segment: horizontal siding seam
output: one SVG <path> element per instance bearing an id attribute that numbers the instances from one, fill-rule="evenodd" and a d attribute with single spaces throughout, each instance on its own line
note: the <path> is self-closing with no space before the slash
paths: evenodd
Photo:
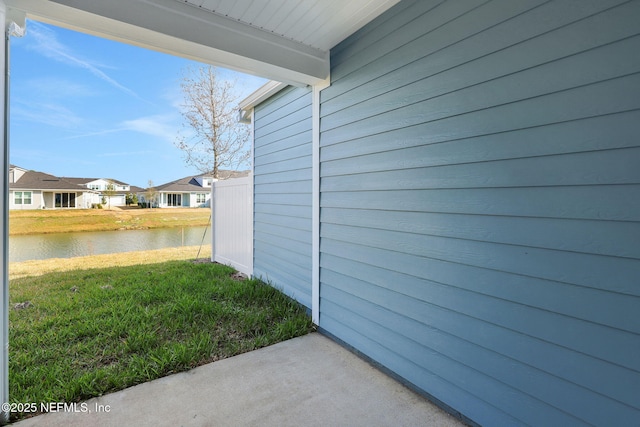
<path id="1" fill-rule="evenodd" d="M 443 214 L 478 215 L 484 216 L 507 217 L 523 218 L 542 219 L 580 220 L 594 220 L 594 218 L 588 217 L 574 217 L 560 216 L 538 215 L 525 215 L 512 213 L 510 214 L 487 214 L 463 212 L 451 212 L 444 210 L 427 210 L 423 209 L 418 212 L 438 214 Z M 385 212 L 417 212 L 413 209 L 386 208 L 388 209 L 376 208 L 370 209 Z M 612 219 L 597 219 L 601 221 L 607 221 L 626 224 L 627 223 L 637 223 L 638 221 L 634 220 Z M 350 207 L 328 205 L 325 203 L 320 207 L 326 209 L 336 208 L 343 209 L 355 209 Z M 335 193 L 359 193 L 359 191 L 335 191 Z M 447 188 L 448 189 L 427 189 L 430 191 L 441 191 L 456 190 Z M 367 190 L 373 192 L 390 192 L 393 190 Z M 325 190 L 324 193 L 328 193 L 330 192 Z"/>
<path id="2" fill-rule="evenodd" d="M 254 267 L 258 273 L 267 273 L 272 279 L 277 281 L 276 285 L 280 285 L 285 286 L 290 289 L 294 289 L 299 293 L 309 297 L 310 295 L 310 289 L 306 289 L 305 285 L 310 282 L 310 278 L 304 277 L 302 275 L 294 273 L 285 268 L 274 268 L 270 265 L 258 263 L 257 267 Z"/>
<path id="3" fill-rule="evenodd" d="M 514 299 L 510 299 L 483 292 L 479 290 L 473 290 L 427 278 L 417 276 L 407 273 L 401 273 L 401 274 L 434 284 L 443 287 L 456 290 L 466 294 L 479 295 L 506 303 L 529 308 L 542 312 L 564 317 L 600 327 L 618 331 L 628 334 L 635 335 L 640 339 L 640 335 L 636 332 L 593 321 L 587 318 L 578 317 L 536 305 L 526 304 L 518 301 Z M 455 312 L 483 322 L 502 327 L 504 326 L 461 312 L 452 309 L 417 297 L 395 289 L 388 288 L 384 288 L 374 283 L 367 282 L 371 286 L 389 291 L 408 298 L 417 300 L 423 303 L 435 306 L 445 310 Z M 322 264 L 322 269 L 360 281 L 363 279 L 342 271 L 338 271 Z M 533 336 L 523 332 L 508 328 L 509 329 L 524 335 L 545 341 L 545 339 Z M 361 261 L 347 258 L 351 262 L 367 265 L 372 265 Z M 580 285 L 565 283 L 557 281 L 551 281 L 569 286 L 580 287 Z M 399 272 L 377 265 L 378 268 L 396 273 Z M 584 354 L 587 354 L 578 350 L 567 347 L 564 347 L 570 350 Z M 522 276 L 515 273 L 505 272 L 508 274 L 512 274 L 516 276 Z M 455 264 L 463 264 L 450 261 L 443 261 Z M 611 361 L 604 362 L 621 366 Z M 616 293 L 608 290 L 600 290 L 604 292 Z M 364 300 L 370 302 L 377 305 L 374 301 Z M 596 356 L 589 355 L 590 357 L 597 358 Z M 549 279 L 540 279 L 550 281 Z M 626 367 L 624 369 L 633 369 Z M 349 293 L 355 297 L 356 295 Z"/>
<path id="4" fill-rule="evenodd" d="M 393 331 L 371 318 L 365 318 L 359 314 L 354 312 L 336 301 L 328 299 L 332 303 L 355 316 L 369 321 L 375 324 L 380 328 L 400 335 L 405 339 L 414 343 L 421 347 L 425 347 L 431 352 L 451 361 L 455 364 L 463 366 L 481 376 L 489 378 L 509 390 L 513 390 L 520 394 L 538 402 L 545 406 L 551 407 L 563 413 L 569 417 L 578 420 L 585 422 L 573 414 L 567 412 L 562 408 L 557 407 L 550 403 L 528 393 L 522 389 L 518 388 L 506 383 L 502 380 L 477 369 L 467 364 L 448 355 L 416 341 L 400 331 Z M 443 377 L 414 362 L 414 360 L 406 358 L 405 356 L 375 340 L 378 345 L 395 354 L 401 359 L 420 370 L 424 370 L 446 382 L 468 393 L 490 406 L 511 417 L 515 417 L 515 415 L 504 411 L 493 404 L 487 401 L 481 396 L 471 392 L 466 388 Z M 502 354 L 439 329 L 432 326 L 428 326 L 454 339 L 463 341 L 474 347 L 476 346 L 490 352 L 535 370 L 542 372 L 544 371 Z M 344 328 L 348 328 L 357 334 L 362 335 L 360 332 L 346 325 L 341 321 L 325 313 L 324 316 L 330 317 Z M 558 378 L 559 377 L 545 372 L 545 374 Z M 356 296 L 354 298 L 371 303 Z M 592 391 L 581 386 L 575 385 L 586 390 Z M 384 310 L 389 311 L 385 307 L 380 307 Z M 561 378 L 559 378 L 562 381 L 568 381 Z"/>
<path id="5" fill-rule="evenodd" d="M 463 387 L 451 382 L 450 380 L 435 373 L 426 368 L 419 365 L 408 359 L 402 354 L 397 352 L 396 349 L 391 349 L 376 341 L 375 341 L 377 345 L 396 355 L 402 360 L 412 365 L 417 369 L 428 372 L 429 374 L 441 379 L 444 382 L 448 383 L 464 392 L 473 396 L 487 405 L 495 408 L 497 412 L 500 412 L 508 416 L 513 417 L 501 409 L 470 392 Z M 355 334 L 363 336 L 360 332 L 345 324 L 338 319 L 324 312 L 321 316 L 331 318 L 336 323 L 341 325 L 341 327 L 351 330 Z M 429 350 L 449 359 L 458 364 L 460 363 L 439 352 L 433 350 Z M 343 308 L 338 302 L 329 300 L 336 305 Z M 369 354 L 365 353 L 366 355 L 374 360 L 377 360 Z M 487 376 L 483 372 L 477 371 L 482 375 Z M 335 332 L 329 331 L 331 333 L 335 335 Z M 451 335 L 443 331 L 442 332 L 446 334 Z M 382 328 L 387 329 L 383 325 Z M 366 335 L 365 338 L 370 339 Z M 355 314 L 359 317 L 363 317 L 361 316 Z M 419 342 L 418 344 L 422 346 Z"/>
<path id="6" fill-rule="evenodd" d="M 447 259 L 430 256 L 415 255 L 417 257 L 455 264 L 502 273 L 511 274 L 516 276 L 541 280 L 550 280 L 554 282 L 566 285 L 581 287 L 587 289 L 592 289 L 604 292 L 609 292 L 615 294 L 633 297 L 638 297 L 638 295 L 631 294 L 623 292 L 618 292 L 577 283 L 568 282 L 559 280 L 552 280 L 545 277 L 534 276 L 527 274 L 517 273 L 513 271 L 509 271 L 478 265 L 470 264 L 458 261 L 454 261 Z M 383 249 L 390 252 L 402 254 L 405 253 L 396 250 L 392 250 L 385 248 L 357 243 L 358 246 L 376 249 Z M 329 239 L 339 242 L 354 243 L 346 240 L 342 240 L 332 237 Z M 332 253 L 322 250 L 321 253 L 324 252 L 333 255 Z M 324 239 L 328 239 L 325 235 L 320 237 Z M 628 332 L 617 328 L 610 328 Z M 468 240 L 466 239 L 457 239 L 460 240 Z M 378 267 L 378 265 L 372 265 Z"/>
<path id="7" fill-rule="evenodd" d="M 395 47 L 395 49 L 381 56 L 374 56 L 374 58 L 368 62 L 363 64 L 360 68 L 355 69 L 344 75 L 332 82 L 332 84 L 335 84 L 341 80 L 351 75 L 351 74 L 359 72 L 361 69 L 370 67 L 372 63 L 390 54 L 395 50 L 399 50 L 403 47 L 415 42 L 417 40 L 422 38 L 428 34 L 438 30 L 443 27 L 484 6 L 491 2 L 488 0 L 443 23 L 434 28 L 427 32 L 416 37 L 415 38 Z M 414 18 L 406 23 L 405 26 L 410 23 L 431 12 L 434 9 L 432 9 Z M 392 37 L 392 34 L 403 31 L 401 26 L 398 29 L 385 36 L 388 37 Z M 488 27 L 469 36 L 471 37 L 485 31 L 487 29 L 492 27 Z M 372 48 L 372 45 L 360 51 L 367 55 L 367 49 Z M 456 42 L 444 47 L 438 50 L 444 49 L 458 42 Z M 396 70 L 407 64 L 402 64 L 404 65 L 398 67 L 391 71 Z M 339 63 L 335 63 L 337 64 L 332 64 L 332 67 L 339 65 Z M 539 5 L 529 10 L 535 9 L 541 5 Z M 440 6 L 446 2 L 443 2 L 437 5 Z M 526 11 L 521 13 L 526 13 Z"/>
<path id="8" fill-rule="evenodd" d="M 357 175 L 378 172 L 401 170 L 423 169 L 462 165 L 469 165 L 489 163 L 497 163 L 512 160 L 534 159 L 541 158 L 548 158 L 581 154 L 607 152 L 623 150 L 627 150 L 640 147 L 640 140 L 636 145 L 632 146 L 566 151 L 555 153 L 520 156 L 513 156 L 473 161 L 456 162 L 449 160 L 445 163 L 411 167 L 396 167 L 392 169 L 384 169 L 344 174 L 323 175 L 325 177 Z M 401 152 L 406 149 L 431 146 L 441 145 L 467 139 L 470 138 L 461 138 L 449 140 L 415 145 L 371 152 L 364 154 L 357 154 L 331 159 L 323 159 L 322 162 L 328 164 L 334 161 L 341 161 L 349 159 L 355 159 L 375 154 Z M 547 124 L 524 129 L 529 129 L 547 126 Z M 510 132 L 512 131 L 498 132 L 492 135 Z M 583 119 L 576 119 L 568 122 L 574 121 L 585 120 Z M 610 113 L 614 115 L 620 113 Z M 479 137 L 486 135 L 477 135 Z"/>
<path id="9" fill-rule="evenodd" d="M 466 66 L 474 62 L 519 45 L 590 18 L 608 10 L 618 7 L 620 5 L 616 5 L 604 10 L 605 11 L 595 13 L 528 38 L 519 41 L 515 43 L 455 65 L 450 67 L 417 79 L 404 81 L 402 85 L 378 94 L 372 98 L 367 98 L 365 101 L 373 100 L 379 97 L 423 80 L 428 80 L 433 77 L 443 74 L 460 67 Z M 437 95 L 441 96 L 497 80 L 546 65 L 582 54 L 639 36 L 635 34 L 617 40 L 599 44 L 586 49 L 579 50 L 567 55 L 563 56 L 504 74 L 499 75 L 489 79 L 466 86 Z M 383 76 L 390 75 L 400 69 L 422 60 L 480 33 L 475 33 L 474 35 L 467 37 L 405 64 L 393 70 L 390 70 L 350 89 L 331 99 L 334 99 L 345 95 L 354 90 L 373 82 Z M 339 113 L 346 109 L 353 107 L 358 104 L 351 104 L 321 117 L 326 118 L 331 115 Z M 499 23 L 501 24 L 516 17 L 514 17 Z M 422 100 L 434 99 L 435 97 Z M 323 130 L 330 130 L 331 128 Z"/>
<path id="10" fill-rule="evenodd" d="M 275 95 L 269 100 L 256 107 L 256 113 L 260 116 L 256 118 L 256 123 L 265 119 L 282 109 L 306 96 L 310 96 L 311 92 L 307 91 L 291 99 L 286 99 L 291 93 L 295 93 L 295 88 L 289 88 L 289 90 L 284 90 Z M 307 105 L 311 105 L 310 99 Z M 269 108 L 274 107 L 276 108 Z"/>
<path id="11" fill-rule="evenodd" d="M 263 230 L 259 230 L 259 232 L 254 235 L 254 240 L 267 244 L 272 244 L 277 247 L 279 245 L 275 244 L 270 240 L 266 240 L 265 237 L 273 236 L 279 239 L 285 240 L 297 243 L 309 247 L 309 258 L 311 255 L 311 244 L 310 239 L 297 239 L 290 236 L 284 237 L 280 234 L 275 234 L 271 232 Z M 306 233 L 310 235 L 310 230 L 301 230 Z M 286 247 L 281 247 L 290 251 L 292 250 Z M 298 255 L 303 256 L 307 256 L 299 252 Z"/>
<path id="12" fill-rule="evenodd" d="M 281 173 L 279 172 L 271 172 L 261 173 L 263 172 L 258 173 L 257 169 L 264 166 L 265 167 L 266 167 L 273 164 L 275 163 L 270 163 L 271 164 L 255 164 L 254 167 L 254 176 L 266 176 L 271 175 L 277 173 Z M 307 166 L 303 166 L 301 167 L 289 168 L 285 170 L 281 172 L 286 172 L 301 171 L 307 170 L 311 169 Z M 274 162 L 276 163 L 280 163 L 278 162 Z M 261 185 L 263 184 L 258 184 Z"/>
<path id="13" fill-rule="evenodd" d="M 542 400 L 542 398 L 529 393 L 522 388 L 507 383 L 503 380 L 480 370 L 460 360 L 454 358 L 422 343 L 405 334 L 402 330 L 396 331 L 388 329 L 384 324 L 378 322 L 373 318 L 367 318 L 365 319 L 390 332 L 396 333 L 408 340 L 413 342 L 419 346 L 428 348 L 429 351 L 436 353 L 479 374 L 487 377 L 501 384 L 508 389 L 514 390 L 537 401 L 546 406 L 552 407 L 570 417 L 586 422 L 580 418 L 549 401 Z M 527 368 L 551 377 L 559 381 L 569 383 L 578 388 L 606 399 L 633 410 L 637 410 L 638 408 L 612 398 L 597 391 L 561 377 L 555 374 L 504 354 L 475 342 L 470 341 L 466 339 L 430 325 L 424 325 L 444 335 L 466 343 L 471 346 L 480 348 L 487 352 L 494 354 Z M 363 318 L 359 313 L 355 313 L 336 300 L 330 299 L 325 297 L 327 300 L 346 311 L 349 311 L 356 316 Z M 349 293 L 354 298 L 369 304 L 377 304 Z M 420 369 L 427 369 L 415 364 L 412 360 L 404 358 L 401 354 L 400 356 Z M 400 314 L 383 307 L 377 306 L 393 315 Z M 510 329 L 479 319 L 475 319 L 504 329 Z M 333 320 L 347 328 L 354 330 L 338 320 L 334 318 Z M 395 353 L 395 350 L 387 347 L 378 342 L 378 344 L 390 351 Z M 418 320 L 408 317 L 406 317 L 418 323 L 423 323 Z M 435 305 L 445 310 L 451 311 L 447 308 L 442 307 Z M 333 287 L 345 293 L 349 292 Z M 474 319 L 472 316 L 466 316 Z"/>
<path id="14" fill-rule="evenodd" d="M 465 312 L 457 311 L 449 307 L 444 306 L 431 302 L 419 300 L 424 304 L 471 319 L 475 322 L 483 323 L 498 328 L 510 331 L 515 334 L 520 335 L 529 339 L 538 341 L 548 345 L 560 348 L 601 362 L 610 365 L 629 371 L 640 373 L 640 371 L 600 357 L 551 341 L 547 339 L 520 331 L 509 326 L 504 325 L 473 316 Z M 391 313 L 397 314 L 410 319 L 416 322 L 424 324 L 419 320 L 390 310 L 372 301 L 366 300 L 357 295 L 331 285 L 323 281 L 321 285 L 329 286 L 351 296 L 356 299 L 375 305 Z M 446 331 L 435 327 L 431 325 L 425 325 L 448 335 L 469 343 L 469 344 L 480 347 L 510 359 L 517 360 L 506 354 L 485 347 L 479 344 Z M 558 376 L 558 375 L 519 360 L 517 362 L 555 377 L 576 385 L 577 386 L 595 393 L 601 395 L 598 391 L 584 386 Z M 623 402 L 621 402 L 608 396 L 606 397 L 630 408 L 635 408 Z M 379 288 L 379 286 L 371 283 L 368 285 Z M 338 306 L 338 302 L 328 299 Z M 336 274 L 345 275 L 340 272 L 335 272 Z M 394 331 L 400 333 L 404 336 L 401 331 Z M 376 323 L 374 319 L 368 319 Z M 406 295 L 395 291 L 394 292 L 404 295 Z M 344 308 L 349 312 L 353 313 L 349 310 Z M 442 285 L 448 287 L 450 285 Z"/>
<path id="15" fill-rule="evenodd" d="M 569 249 L 560 249 L 542 246 L 536 246 L 513 243 L 509 243 L 497 241 L 486 240 L 458 237 L 441 234 L 411 232 L 399 230 L 389 230 L 398 233 L 412 234 L 435 237 L 454 240 L 466 241 L 482 243 L 487 243 L 499 245 L 510 246 L 518 248 L 526 248 L 546 250 L 556 252 L 582 254 L 618 259 L 640 260 L 640 258 L 636 257 L 616 255 L 611 255 L 592 252 L 585 252 Z M 347 226 L 354 229 L 373 230 L 381 230 L 386 231 L 390 229 L 386 228 L 370 226 L 346 225 L 340 223 L 324 220 L 323 219 L 323 224 L 328 224 L 342 226 Z M 449 215 L 467 215 L 471 216 L 476 214 L 459 214 L 453 213 Z M 347 240 L 331 239 L 338 241 L 350 242 Z M 511 215 L 505 215 L 505 217 L 514 217 Z M 483 215 L 486 216 L 495 216 L 493 215 Z M 536 219 L 541 217 L 532 217 Z M 360 209 L 352 209 L 356 210 Z"/>
<path id="16" fill-rule="evenodd" d="M 258 115 L 255 121 L 256 126 L 260 126 L 262 127 L 275 124 L 287 118 L 288 116 L 297 112 L 303 111 L 311 107 L 311 103 L 308 102 L 284 116 L 274 115 L 280 111 L 277 110 L 266 115 Z M 294 99 L 289 103 L 283 105 L 283 108 L 288 106 L 296 102 L 298 100 Z M 275 116 L 275 120 L 269 120 L 271 116 Z"/>
<path id="17" fill-rule="evenodd" d="M 413 61 L 404 63 L 400 66 L 392 70 L 388 70 L 389 74 L 405 66 L 428 57 L 441 51 L 448 49 L 453 46 L 466 40 L 476 36 L 484 32 L 528 13 L 551 2 L 548 0 L 547 1 L 510 17 L 485 28 L 456 41 L 442 47 L 428 54 Z M 437 27 L 417 38 L 395 48 L 395 51 L 434 31 L 458 19 L 471 12 L 484 6 L 491 2 L 487 1 L 454 18 Z M 352 71 L 339 79 L 335 82 L 342 80 L 341 79 L 362 69 L 369 67 L 371 63 L 376 61 L 394 52 L 392 51 L 379 57 L 377 56 L 372 60 L 357 69 Z M 581 21 L 577 20 L 570 23 L 537 35 L 522 41 L 526 41 L 552 31 L 555 31 L 563 27 Z M 363 83 L 349 90 L 352 90 L 376 79 L 374 78 Z M 596 15 L 601 12 L 597 12 L 582 19 L 584 19 Z M 500 49 L 487 55 L 489 55 L 498 52 L 503 49 Z M 518 43 L 505 47 L 506 48 L 517 45 Z M 482 58 L 480 57 L 472 59 L 474 60 L 479 58 Z"/>
<path id="18" fill-rule="evenodd" d="M 300 231 L 306 233 L 310 235 L 310 230 L 302 228 L 297 228 L 292 226 L 286 227 L 274 223 L 255 221 L 255 225 L 260 224 L 291 230 Z M 296 238 L 289 235 L 287 239 L 301 243 L 310 245 L 309 239 Z M 271 235 L 279 237 L 283 237 L 279 234 L 275 234 L 261 229 L 260 232 L 267 235 Z"/>
<path id="19" fill-rule="evenodd" d="M 457 187 L 431 187 L 411 188 L 407 190 L 433 190 L 431 191 L 444 190 L 493 189 L 529 189 L 552 188 L 600 187 L 613 187 L 636 186 L 640 184 L 640 183 L 631 182 L 633 183 L 616 183 L 612 184 L 604 183 L 595 184 L 591 183 L 587 184 L 576 184 L 538 185 L 525 185 L 503 186 L 493 186 Z M 333 190 L 324 188 L 322 191 L 325 193 L 361 193 L 381 191 L 391 191 L 389 190 L 372 188 L 374 189 L 341 190 Z M 361 174 L 368 174 L 372 172 L 362 172 L 364 173 L 353 174 L 335 175 L 338 176 L 353 176 Z M 332 176 L 322 176 L 322 178 L 328 178 Z"/>
<path id="20" fill-rule="evenodd" d="M 297 251 L 292 251 L 290 246 L 286 246 L 284 243 L 276 242 L 262 238 L 258 236 L 254 236 L 254 242 L 258 243 L 263 244 L 270 247 L 282 249 L 290 253 L 295 254 L 301 259 L 311 259 L 311 243 L 298 241 L 297 240 L 289 239 L 297 246 L 304 246 L 309 248 L 308 255 Z M 307 268 L 309 266 L 297 264 L 290 259 L 283 260 L 290 264 L 297 265 Z M 260 232 L 266 235 L 270 236 L 281 237 L 275 235 L 264 232 Z M 258 250 L 254 249 L 254 252 L 259 252 Z"/>
<path id="21" fill-rule="evenodd" d="M 310 209 L 309 205 L 308 204 L 288 203 L 283 203 L 285 202 L 279 203 L 272 202 L 266 203 L 256 203 L 263 206 L 285 207 L 295 207 L 306 208 Z M 281 193 L 277 193 L 275 194 L 279 194 Z M 290 192 L 289 194 L 286 195 L 290 195 Z M 296 215 L 291 215 L 294 216 Z"/>
<path id="22" fill-rule="evenodd" d="M 257 167 L 271 165 L 281 163 L 284 161 L 287 161 L 301 159 L 306 159 L 310 158 L 311 154 L 307 154 L 294 157 L 289 157 L 275 160 L 267 162 L 260 162 L 260 157 L 256 157 L 254 165 Z M 310 165 L 303 167 L 291 169 L 291 168 L 285 170 L 287 171 L 297 170 L 304 169 L 311 169 Z"/>
<path id="23" fill-rule="evenodd" d="M 342 56 L 342 52 L 347 48 L 353 50 L 352 45 L 363 40 L 368 40 L 368 44 L 364 46 L 359 46 L 357 51 L 362 51 L 370 47 L 380 41 L 388 37 L 394 31 L 380 34 L 379 28 L 388 25 L 389 22 L 393 22 L 397 20 L 399 16 L 404 14 L 408 10 L 412 9 L 413 4 L 399 2 L 383 14 L 377 17 L 367 25 L 362 27 L 351 36 L 331 49 L 332 59 L 339 55 Z M 437 3 L 417 16 L 425 15 L 446 1 L 447 0 L 437 0 Z"/>
<path id="24" fill-rule="evenodd" d="M 617 75 L 617 76 L 579 85 L 573 86 L 550 92 L 539 93 L 539 94 L 483 107 L 444 116 L 428 120 L 425 120 L 415 124 L 414 126 L 427 124 L 456 117 L 459 117 L 497 108 L 509 106 L 510 105 L 537 99 L 552 95 L 568 92 L 632 76 L 640 75 L 640 71 Z M 432 101 L 448 94 L 458 92 L 456 91 L 441 94 L 412 103 L 389 109 L 377 114 L 369 116 L 329 129 L 323 129 L 323 133 L 330 131 L 334 132 L 342 127 L 351 126 L 360 122 L 368 121 L 376 117 L 380 117 L 392 112 L 396 112 L 428 101 Z M 388 132 L 399 128 L 395 127 L 385 131 Z M 367 137 L 377 134 L 367 134 Z M 603 116 L 598 114 L 597 117 Z M 472 84 L 470 87 L 476 86 Z M 406 128 L 406 126 L 400 128 Z"/>
<path id="25" fill-rule="evenodd" d="M 552 121 L 537 125 L 508 129 L 495 132 L 481 133 L 474 134 L 473 136 L 465 136 L 457 138 L 446 139 L 414 145 L 406 148 L 409 148 L 421 145 L 432 145 L 471 139 L 481 137 L 485 137 L 503 134 L 511 132 L 522 131 L 533 129 L 541 128 L 549 126 L 584 121 L 598 118 L 638 112 L 640 108 L 631 108 L 629 109 L 619 110 L 607 113 L 601 113 L 565 120 Z M 399 129 L 410 129 L 414 127 L 419 127 L 429 123 L 447 119 L 443 118 L 429 122 L 412 124 L 403 128 L 395 128 L 379 132 L 364 136 L 340 140 L 327 145 L 321 146 L 321 150 L 325 147 L 329 147 L 348 142 L 354 142 L 367 139 L 373 136 L 378 136 L 395 132 Z"/>
<path id="26" fill-rule="evenodd" d="M 306 140 L 302 141 L 302 140 L 298 143 L 289 145 L 284 148 L 257 155 L 254 157 L 259 158 L 268 155 L 285 151 L 302 146 L 305 146 L 311 142 Z M 259 138 L 256 138 L 256 148 L 260 149 L 267 148 L 271 145 L 279 143 L 283 140 L 282 139 L 276 140 L 272 142 L 265 144 L 259 144 Z M 292 139 L 298 136 L 309 132 L 308 130 L 297 134 L 286 137 Z"/>
<path id="27" fill-rule="evenodd" d="M 305 233 L 310 234 L 309 230 L 303 228 L 290 226 L 286 229 L 296 232 L 301 232 Z M 295 238 L 287 235 L 287 238 L 295 242 L 304 244 L 308 244 L 309 239 Z M 264 222 L 260 224 L 268 226 L 272 226 L 276 227 L 285 228 L 285 227 L 277 224 L 271 223 L 264 223 Z M 276 234 L 267 232 L 261 229 L 261 233 L 277 236 Z M 265 243 L 270 243 L 263 239 L 257 239 L 262 241 Z"/>
<path id="28" fill-rule="evenodd" d="M 311 104 L 309 103 L 291 110 L 293 111 L 286 113 L 286 115 L 277 117 L 272 120 L 267 120 L 268 116 L 261 116 L 256 119 L 256 125 L 259 129 L 263 129 L 266 127 L 275 127 L 280 128 L 276 125 L 286 120 L 293 115 L 297 114 L 301 115 L 304 113 L 308 115 L 300 118 L 297 122 L 307 120 L 311 118 L 310 114 L 305 111 L 310 108 Z M 287 104 L 284 106 L 289 106 L 292 104 Z M 295 103 L 295 100 L 291 102 L 291 103 Z"/>
<path id="29" fill-rule="evenodd" d="M 287 126 L 274 129 L 273 131 L 256 136 L 255 138 L 256 144 L 262 139 L 267 137 L 277 132 L 281 132 L 287 129 L 295 126 L 310 120 L 310 117 L 298 121 L 291 124 Z M 287 139 L 298 135 L 304 134 L 310 130 L 306 129 L 300 132 L 294 133 L 290 135 L 287 135 Z M 263 147 L 269 144 L 265 144 L 260 146 Z M 285 138 L 281 138 L 277 140 L 284 139 Z"/>

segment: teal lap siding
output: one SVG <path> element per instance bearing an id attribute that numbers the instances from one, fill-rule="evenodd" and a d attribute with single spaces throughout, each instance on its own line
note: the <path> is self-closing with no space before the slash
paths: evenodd
<path id="1" fill-rule="evenodd" d="M 636 425 L 640 417 L 640 83 L 640 1 L 443 1 L 403 1 L 334 48 L 331 53 L 331 86 L 321 92 L 320 327 L 474 422 L 483 425 Z M 288 218 L 256 225 L 256 266 L 259 250 L 268 251 L 277 266 L 309 244 L 306 219 L 293 215 L 298 224 Z M 289 194 L 261 194 L 256 163 L 256 211 L 274 219 L 287 204 L 303 209 L 310 172 L 279 171 L 298 187 Z M 301 228 L 290 240 L 294 251 L 287 251 L 281 227 Z M 291 106 L 291 127 L 307 115 Z M 300 270 L 281 268 L 299 276 L 310 263 L 305 257 Z M 275 249 L 260 248 L 267 237 L 277 243 Z M 273 154 L 287 166 L 298 163 Z M 280 98 L 302 91 L 295 88 Z"/>
<path id="2" fill-rule="evenodd" d="M 289 87 L 255 108 L 254 123 L 254 275 L 265 280 L 294 298 L 307 307 L 311 308 L 311 154 L 311 93 L 309 89 Z"/>

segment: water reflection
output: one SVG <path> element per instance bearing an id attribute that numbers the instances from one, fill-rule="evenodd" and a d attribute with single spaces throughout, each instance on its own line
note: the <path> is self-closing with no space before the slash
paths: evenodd
<path id="1" fill-rule="evenodd" d="M 38 235 L 16 236 L 9 236 L 9 262 L 17 262 L 31 260 L 53 258 L 65 258 L 121 252 L 150 250 L 173 247 L 200 245 L 204 237 L 204 245 L 211 245 L 210 227 L 186 227 L 185 228 L 92 232 L 59 233 Z"/>

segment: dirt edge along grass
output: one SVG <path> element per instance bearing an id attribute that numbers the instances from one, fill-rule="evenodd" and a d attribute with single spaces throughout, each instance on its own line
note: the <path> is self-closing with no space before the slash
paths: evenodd
<path id="1" fill-rule="evenodd" d="M 207 262 L 170 261 L 163 263 L 50 273 L 45 275 L 16 279 L 11 284 L 10 307 L 10 402 L 77 402 L 266 346 L 313 331 L 313 325 L 304 307 L 272 287 L 256 279 L 240 279 L 231 267 Z M 27 414 L 13 414 L 15 420 Z"/>

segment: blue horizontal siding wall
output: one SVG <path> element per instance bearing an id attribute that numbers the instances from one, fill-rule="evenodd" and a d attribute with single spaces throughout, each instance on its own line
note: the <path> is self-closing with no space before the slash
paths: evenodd
<path id="1" fill-rule="evenodd" d="M 281 289 L 307 307 L 311 308 L 311 166 L 311 93 L 309 89 L 289 87 L 255 108 L 254 123 L 254 274 Z"/>
<path id="2" fill-rule="evenodd" d="M 483 425 L 637 425 L 640 414 L 640 118 L 640 2 L 615 0 L 565 1 L 404 0 L 331 51 L 331 86 L 321 92 L 321 221 L 320 326 L 473 421 Z"/>

